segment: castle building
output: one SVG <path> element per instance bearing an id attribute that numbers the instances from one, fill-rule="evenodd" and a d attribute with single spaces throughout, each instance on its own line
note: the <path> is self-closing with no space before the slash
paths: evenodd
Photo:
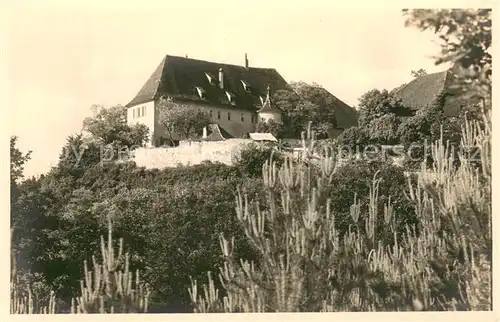
<path id="1" fill-rule="evenodd" d="M 458 116 L 461 109 L 468 105 L 474 104 L 478 103 L 477 100 L 464 98 L 455 87 L 457 78 L 457 74 L 461 72 L 460 64 L 456 64 L 452 67 L 444 71 L 440 72 L 422 75 L 417 77 L 410 82 L 401 86 L 394 91 L 394 95 L 402 100 L 403 104 L 411 109 L 414 113 L 434 102 L 440 93 L 446 93 L 447 95 L 444 102 L 443 111 L 444 116 Z"/>
<path id="2" fill-rule="evenodd" d="M 281 122 L 282 111 L 271 105 L 270 97 L 272 93 L 278 90 L 289 88 L 288 84 L 275 69 L 249 67 L 247 57 L 245 53 L 245 66 L 232 65 L 167 55 L 162 61 L 134 98 L 127 105 L 127 123 L 131 125 L 141 123 L 148 126 L 151 136 L 148 145 L 157 145 L 166 135 L 165 131 L 160 124 L 159 101 L 163 99 L 169 99 L 186 107 L 202 109 L 209 114 L 214 123 L 226 133 L 233 137 L 244 137 L 249 133 L 254 132 L 256 124 L 260 120 Z"/>

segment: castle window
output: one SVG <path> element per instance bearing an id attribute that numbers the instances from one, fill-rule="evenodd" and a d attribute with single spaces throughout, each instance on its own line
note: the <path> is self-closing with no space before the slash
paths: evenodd
<path id="1" fill-rule="evenodd" d="M 228 121 L 232 120 L 231 119 L 231 114 L 232 113 L 228 112 Z"/>
<path id="2" fill-rule="evenodd" d="M 208 73 L 205 73 L 206 77 L 207 77 L 208 81 L 211 85 L 215 85 L 216 84 L 215 77 L 212 75 Z"/>
<path id="3" fill-rule="evenodd" d="M 217 113 L 217 117 L 220 121 L 221 116 L 221 112 L 219 110 Z"/>
<path id="4" fill-rule="evenodd" d="M 137 113 L 139 118 L 141 115 L 140 110 L 141 112 L 140 108 L 137 108 Z"/>
<path id="5" fill-rule="evenodd" d="M 209 112 L 210 118 L 212 118 L 213 117 L 213 113 L 211 109 Z"/>
<path id="6" fill-rule="evenodd" d="M 196 89 L 200 98 L 202 99 L 206 99 L 206 91 L 201 87 L 197 86 Z"/>
<path id="7" fill-rule="evenodd" d="M 241 122 L 245 123 L 244 122 L 244 113 L 241 113 Z"/>
<path id="8" fill-rule="evenodd" d="M 145 116 L 146 106 L 142 106 L 142 115 Z"/>
<path id="9" fill-rule="evenodd" d="M 251 87 L 250 86 L 246 81 L 242 80 L 241 81 L 242 85 L 246 92 L 250 92 L 251 91 Z"/>
<path id="10" fill-rule="evenodd" d="M 233 94 L 226 91 L 226 95 L 228 99 L 228 100 L 231 104 L 232 105 L 236 105 L 235 99 L 233 98 L 235 98 Z"/>

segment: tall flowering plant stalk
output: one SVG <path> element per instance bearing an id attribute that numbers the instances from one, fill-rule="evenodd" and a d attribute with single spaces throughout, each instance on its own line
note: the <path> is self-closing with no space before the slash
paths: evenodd
<path id="1" fill-rule="evenodd" d="M 42 303 L 37 295 L 33 293 L 32 286 L 21 282 L 18 272 L 16 257 L 17 257 L 14 249 L 11 253 L 11 267 L 10 290 L 10 314 L 52 314 L 56 313 L 56 300 L 55 293 L 51 290 L 48 298 L 48 303 Z M 11 228 L 11 238 L 12 240 L 13 232 Z"/>
<path id="2" fill-rule="evenodd" d="M 111 219 L 108 215 L 108 239 L 107 244 L 101 235 L 101 260 L 99 263 L 94 255 L 92 258 L 93 271 L 88 271 L 88 266 L 86 260 L 84 263 L 84 277 L 81 281 L 81 295 L 73 299 L 71 305 L 71 313 L 146 313 L 148 308 L 148 302 L 150 293 L 148 288 L 140 281 L 139 271 L 137 270 L 135 275 L 130 271 L 129 254 L 123 252 L 123 239 L 121 238 L 118 245 L 118 252 L 115 254 L 115 247 L 112 237 L 112 226 Z"/>
<path id="3" fill-rule="evenodd" d="M 33 294 L 29 285 L 26 291 L 19 287 L 19 281 L 18 280 L 14 281 L 11 281 L 10 287 L 11 291 L 10 300 L 10 314 L 56 314 L 56 299 L 53 290 L 50 294 L 48 306 L 40 305 L 37 299 Z"/>
<path id="4" fill-rule="evenodd" d="M 331 179 L 336 166 L 335 158 L 326 148 L 319 160 L 310 161 L 314 145 L 314 136 L 310 131 L 304 140 L 305 154 L 299 163 L 288 160 L 279 168 L 270 161 L 263 168 L 263 178 L 266 197 L 264 204 L 259 200 L 250 200 L 244 191 L 239 191 L 236 200 L 236 215 L 245 232 L 245 236 L 259 252 L 260 260 L 254 263 L 233 256 L 234 238 L 219 237 L 224 260 L 219 275 L 224 294 L 216 289 L 211 272 L 208 276 L 209 282 L 199 290 L 197 281 L 193 281 L 189 291 L 196 312 L 283 312 L 318 311 L 480 310 L 491 309 L 491 133 L 490 118 L 486 115 L 484 127 L 475 122 L 466 122 L 460 151 L 454 154 L 442 139 L 432 144 L 430 149 L 434 163 L 430 168 L 422 167 L 415 179 L 408 178 L 408 197 L 412 202 L 421 221 L 416 225 L 402 230 L 394 224 L 397 216 L 390 202 L 382 205 L 378 202 L 380 179 L 374 176 L 366 207 L 354 195 L 350 215 L 351 225 L 348 232 L 340 233 L 336 226 L 337 214 L 332 213 L 325 187 L 336 184 Z M 470 158 L 471 147 L 478 152 L 481 162 L 474 162 Z M 394 236 L 390 244 L 378 236 Z M 457 168 L 452 158 L 457 155 L 461 162 Z"/>

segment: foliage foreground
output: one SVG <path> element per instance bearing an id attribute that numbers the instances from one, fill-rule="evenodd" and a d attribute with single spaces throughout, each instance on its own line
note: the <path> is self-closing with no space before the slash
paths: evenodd
<path id="1" fill-rule="evenodd" d="M 399 215 L 389 200 L 386 204 L 379 204 L 379 178 L 375 175 L 372 180 L 368 203 L 362 204 L 354 194 L 347 219 L 350 223 L 348 231 L 338 229 L 338 215 L 334 214 L 326 191 L 339 167 L 335 157 L 326 147 L 319 162 L 285 160 L 280 166 L 270 160 L 263 166 L 264 202 L 256 197 L 252 199 L 241 189 L 236 196 L 236 218 L 243 228 L 246 238 L 258 253 L 258 261 L 237 260 L 233 255 L 234 238 L 220 237 L 220 245 L 224 258 L 218 276 L 222 289 L 217 289 L 212 273 L 208 272 L 208 285 L 199 286 L 195 279 L 188 288 L 195 312 L 297 312 L 439 310 L 490 310 L 491 304 L 491 120 L 486 116 L 484 122 L 468 121 L 463 128 L 461 150 L 453 152 L 442 139 L 432 143 L 433 166 L 423 168 L 408 179 L 408 197 L 413 203 L 419 219 L 417 224 L 400 229 L 396 223 Z M 134 276 L 129 269 L 129 256 L 123 253 L 123 238 L 120 242 L 117 254 L 112 242 L 112 225 L 109 217 L 107 244 L 101 236 L 101 263 L 93 257 L 93 270 L 89 271 L 85 262 L 80 294 L 72 302 L 71 313 L 106 313 L 147 312 L 150 290 L 140 281 L 138 271 Z M 38 303 L 29 290 L 18 286 L 14 268 L 11 278 L 11 313 L 57 313 L 56 300 L 51 292 L 48 304 Z M 314 135 L 310 132 L 303 145 L 310 151 L 314 148 Z M 477 151 L 481 162 L 471 159 L 470 151 Z M 457 156 L 460 160 L 458 168 L 454 160 Z"/>
<path id="2" fill-rule="evenodd" d="M 129 269 L 129 253 L 123 254 L 123 239 L 119 239 L 117 254 L 115 250 L 116 246 L 112 238 L 112 227 L 111 218 L 108 216 L 108 239 L 107 244 L 102 235 L 100 240 L 101 252 L 101 258 L 99 262 L 93 255 L 92 260 L 93 270 L 89 270 L 86 260 L 84 264 L 84 273 L 80 285 L 80 296 L 72 299 L 71 306 L 71 313 L 101 313 L 146 313 L 148 307 L 149 291 L 146 285 L 140 281 L 139 270 L 134 275 Z M 53 290 L 50 293 L 49 304 L 44 304 L 33 296 L 29 286 L 27 288 L 27 296 L 19 286 L 19 280 L 14 269 L 11 278 L 11 301 L 10 312 L 14 314 L 28 314 L 39 313 L 47 314 L 64 313 L 58 311 L 56 307 L 56 301 Z"/>
<path id="3" fill-rule="evenodd" d="M 334 156 L 323 156 L 320 171 L 314 174 L 305 164 L 285 163 L 280 169 L 270 162 L 265 166 L 263 172 L 267 203 L 266 211 L 242 193 L 238 193 L 236 210 L 238 219 L 245 228 L 245 235 L 259 251 L 263 260 L 259 263 L 233 260 L 231 251 L 234 240 L 221 237 L 220 241 L 225 260 L 219 274 L 226 296 L 220 296 L 210 273 L 208 283 L 200 293 L 197 281 L 193 281 L 190 293 L 197 312 L 255 312 L 348 311 L 452 310 L 491 310 L 491 124 L 488 119 L 482 129 L 477 122 L 467 122 L 463 129 L 462 149 L 457 154 L 461 162 L 458 168 L 453 165 L 454 152 L 440 139 L 431 146 L 434 165 L 418 172 L 416 182 L 409 179 L 409 197 L 414 203 L 419 219 L 418 225 L 406 227 L 405 231 L 398 231 L 394 223 L 398 215 L 389 204 L 378 205 L 379 180 L 374 176 L 370 193 L 370 203 L 364 210 L 354 196 L 351 208 L 351 225 L 349 231 L 342 236 L 336 227 L 335 216 L 330 209 L 330 200 L 324 198 L 325 188 L 336 170 Z M 477 149 L 481 157 L 480 168 L 474 165 L 468 152 L 471 148 Z M 379 237 L 386 234 L 394 236 L 391 243 Z M 365 220 L 359 221 L 361 212 L 369 213 Z M 380 206 L 384 214 L 379 217 Z"/>
<path id="4" fill-rule="evenodd" d="M 186 307 L 195 312 L 302 312 L 444 310 L 492 310 L 491 146 L 491 10 L 406 10 L 407 23 L 422 30 L 433 29 L 443 42 L 441 56 L 437 62 L 453 62 L 459 72 L 456 86 L 473 96 L 470 106 L 479 113 L 465 121 L 436 118 L 437 105 L 430 106 L 410 118 L 388 92 L 371 92 L 364 99 L 361 126 L 349 128 L 340 138 L 359 147 L 365 144 L 403 144 L 424 143 L 430 155 L 420 164 L 403 165 L 408 172 L 377 162 L 362 162 L 343 165 L 328 145 L 320 147 L 310 129 L 303 139 L 304 155 L 297 161 L 269 151 L 252 151 L 233 167 L 213 165 L 150 171 L 127 164 L 100 165 L 100 145 L 105 144 L 114 147 L 142 145 L 148 137 L 145 126 L 126 126 L 124 108 L 96 109 L 96 116 L 83 123 L 92 140 L 84 141 L 81 135 L 69 138 L 59 163 L 46 177 L 21 182 L 24 164 L 31 156 L 15 149 L 16 138 L 11 139 L 11 213 L 12 257 L 10 310 L 12 314 L 65 313 L 141 313 L 154 311 L 160 305 Z M 331 102 L 320 87 L 294 88 L 303 95 L 282 92 L 274 101 L 286 112 L 283 119 L 293 125 L 278 131 L 297 136 L 308 122 L 320 139 L 337 120 L 330 112 Z M 184 137 L 196 134 L 205 124 L 190 122 L 193 118 L 206 123 L 200 116 L 173 113 L 166 125 L 188 129 Z M 72 150 L 87 147 L 81 161 Z M 128 245 L 129 253 L 123 253 L 124 240 Z M 108 241 L 102 237 L 107 225 Z M 261 165 L 270 154 L 272 159 Z"/>

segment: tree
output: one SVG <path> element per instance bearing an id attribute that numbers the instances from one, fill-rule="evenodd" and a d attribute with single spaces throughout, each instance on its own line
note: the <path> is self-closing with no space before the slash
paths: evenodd
<path id="1" fill-rule="evenodd" d="M 283 134 L 283 124 L 275 121 L 271 119 L 272 120 L 264 121 L 260 120 L 256 125 L 256 132 L 261 133 L 269 133 L 273 134 L 276 138 L 281 138 Z"/>
<path id="2" fill-rule="evenodd" d="M 262 167 L 268 160 L 272 159 L 276 164 L 280 165 L 284 162 L 284 158 L 282 154 L 272 147 L 262 147 L 255 144 L 251 144 L 242 149 L 239 155 L 234 162 L 234 166 L 239 169 L 240 172 L 243 177 L 260 177 L 262 174 Z"/>
<path id="3" fill-rule="evenodd" d="M 25 163 L 30 160 L 32 151 L 29 151 L 25 154 L 19 150 L 16 146 L 18 140 L 18 136 L 10 136 L 10 174 L 11 186 L 16 184 L 24 177 L 23 172 Z"/>
<path id="4" fill-rule="evenodd" d="M 24 220 L 24 219 L 21 213 L 25 208 L 29 207 L 30 202 L 26 207 L 18 204 L 18 201 L 22 195 L 22 191 L 20 188 L 20 181 L 24 176 L 23 172 L 25 163 L 30 160 L 32 150 L 25 153 L 21 152 L 16 146 L 18 138 L 17 136 L 10 136 L 10 187 L 11 225 L 11 234 L 14 234 L 13 239 L 17 234 L 17 228 L 24 226 L 18 224 Z M 12 245 L 12 249 L 14 250 L 16 246 Z"/>
<path id="5" fill-rule="evenodd" d="M 430 143 L 440 138 L 432 135 L 437 133 L 431 129 L 438 127 L 442 124 L 445 123 L 444 118 L 443 110 L 447 95 L 445 92 L 441 92 L 434 101 L 430 104 L 417 111 L 416 115 L 406 119 L 399 125 L 398 134 L 402 144 L 407 145 L 414 143 L 424 143 L 425 140 Z"/>
<path id="6" fill-rule="evenodd" d="M 25 154 L 18 149 L 16 145 L 18 138 L 15 136 L 11 136 L 10 139 L 10 212 L 11 210 L 10 217 L 11 237 L 12 241 L 11 250 L 12 254 L 11 258 L 14 259 L 13 266 L 16 265 L 17 252 L 18 254 L 20 246 L 14 242 L 20 239 L 20 234 L 18 230 L 23 228 L 26 221 L 22 213 L 24 208 L 28 208 L 32 203 L 20 204 L 18 202 L 22 195 L 22 191 L 20 188 L 20 181 L 23 177 L 24 164 L 30 159 L 31 151 L 29 151 Z"/>
<path id="7" fill-rule="evenodd" d="M 320 85 L 316 84 L 308 84 L 304 82 L 291 83 L 292 90 L 279 90 L 273 96 L 272 100 L 274 104 L 284 112 L 283 119 L 284 126 L 283 135 L 286 137 L 299 138 L 302 132 L 306 130 L 310 121 L 313 130 L 315 131 L 317 138 L 324 138 L 328 137 L 328 131 L 337 124 L 336 117 L 336 109 L 337 99 Z"/>
<path id="8" fill-rule="evenodd" d="M 24 179 L 24 165 L 30 160 L 32 151 L 24 153 L 16 147 L 18 137 L 10 136 L 10 201 L 11 267 L 11 287 L 11 292 L 14 290 L 19 291 L 26 287 L 30 287 L 30 295 L 34 296 L 38 302 L 45 302 L 52 297 L 46 283 L 44 276 L 38 273 L 38 255 L 45 246 L 41 242 L 47 222 L 47 218 L 44 213 L 47 207 L 48 199 L 40 187 L 40 182 L 43 176 Z M 37 305 L 33 304 L 25 307 L 27 309 Z"/>
<path id="9" fill-rule="evenodd" d="M 93 105 L 92 110 L 94 115 L 91 117 L 87 117 L 83 122 L 83 130 L 89 133 L 93 139 L 102 144 L 108 144 L 123 145 L 128 147 L 137 146 L 141 146 L 148 141 L 149 128 L 143 124 L 137 124 L 130 127 L 127 123 L 127 108 L 123 106 L 118 105 L 107 108 L 97 105 Z"/>
<path id="10" fill-rule="evenodd" d="M 82 176 L 85 171 L 92 167 L 100 164 L 104 161 L 104 157 L 108 156 L 103 152 L 107 152 L 108 146 L 105 150 L 103 145 L 99 145 L 94 140 L 87 141 L 84 139 L 82 134 L 70 135 L 66 140 L 66 143 L 63 147 L 59 157 L 59 161 L 57 165 L 57 171 L 62 175 L 75 177 L 76 178 Z M 115 153 L 114 149 L 108 151 Z"/>
<path id="11" fill-rule="evenodd" d="M 367 128 L 359 126 L 354 126 L 356 127 L 351 127 L 342 132 L 337 139 L 336 145 L 340 152 L 344 153 L 347 152 L 352 153 L 363 152 L 366 147 L 370 144 L 370 136 Z"/>
<path id="12" fill-rule="evenodd" d="M 379 118 L 373 120 L 370 124 L 370 128 L 369 130 L 371 138 L 371 142 L 384 145 L 393 145 L 399 143 L 398 128 L 401 122 L 401 118 L 398 117 L 394 114 L 386 114 Z"/>
<path id="13" fill-rule="evenodd" d="M 441 41 L 441 52 L 436 58 L 436 65 L 451 62 L 455 64 L 455 71 L 458 75 L 454 88 L 465 98 L 482 100 L 486 108 L 491 106 L 492 56 L 490 49 L 492 38 L 492 28 L 491 9 L 416 9 L 412 10 L 406 9 L 402 12 L 406 19 L 405 26 L 414 26 L 423 31 L 430 30 L 439 35 Z"/>
<path id="14" fill-rule="evenodd" d="M 412 77 L 416 78 L 427 74 L 426 70 L 421 68 L 417 70 L 415 70 L 417 71 L 413 70 L 411 72 Z"/>
<path id="15" fill-rule="evenodd" d="M 397 98 L 386 90 L 373 89 L 362 95 L 359 101 L 359 119 L 358 121 L 360 126 L 368 126 L 374 120 L 388 114 L 393 114 L 396 116 L 407 116 L 411 115 L 410 109 L 404 106 L 401 99 Z"/>
<path id="16" fill-rule="evenodd" d="M 175 137 L 179 137 L 181 139 L 191 139 L 200 138 L 203 128 L 212 123 L 210 116 L 204 111 L 200 109 L 171 101 L 172 100 L 162 99 L 159 104 L 160 113 L 159 122 L 168 134 L 172 143 Z"/>

